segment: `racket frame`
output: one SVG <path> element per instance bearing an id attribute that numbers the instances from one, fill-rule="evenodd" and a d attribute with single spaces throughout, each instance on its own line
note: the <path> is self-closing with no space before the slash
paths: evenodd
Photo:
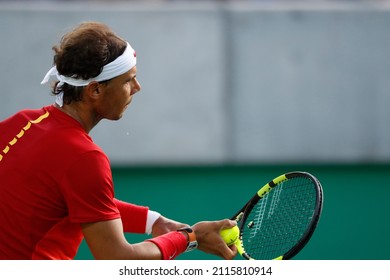
<path id="1" fill-rule="evenodd" d="M 253 197 L 234 215 L 231 219 L 236 221 L 240 230 L 240 234 L 239 238 L 240 242 L 237 247 L 239 254 L 246 259 L 253 260 L 253 258 L 245 251 L 245 247 L 242 241 L 242 229 L 249 214 L 258 201 L 264 197 L 268 193 L 276 186 L 284 181 L 297 177 L 304 177 L 310 179 L 315 187 L 316 193 L 316 203 L 312 220 L 304 233 L 298 242 L 288 251 L 282 255 L 275 258 L 277 260 L 287 260 L 293 257 L 303 249 L 313 235 L 321 215 L 323 206 L 323 190 L 320 181 L 310 173 L 301 171 L 293 171 L 279 176 L 269 182 L 259 189 Z"/>

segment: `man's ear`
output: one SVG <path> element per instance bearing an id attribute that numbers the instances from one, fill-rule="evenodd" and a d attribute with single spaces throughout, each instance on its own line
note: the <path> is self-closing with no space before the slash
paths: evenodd
<path id="1" fill-rule="evenodd" d="M 94 81 L 90 83 L 85 87 L 85 88 L 88 95 L 89 96 L 94 99 L 98 98 L 101 91 L 102 90 L 99 83 L 95 81 Z"/>

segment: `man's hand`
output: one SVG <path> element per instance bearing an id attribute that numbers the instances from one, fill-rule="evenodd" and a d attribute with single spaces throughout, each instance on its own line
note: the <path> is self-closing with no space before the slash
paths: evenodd
<path id="1" fill-rule="evenodd" d="M 178 230 L 179 229 L 184 227 L 188 227 L 189 225 L 178 222 L 164 217 L 165 216 L 160 216 L 155 222 L 152 227 L 152 236 L 155 237 L 162 235 L 169 232 Z"/>
<path id="2" fill-rule="evenodd" d="M 237 249 L 235 245 L 227 246 L 220 235 L 220 231 L 223 229 L 230 228 L 236 225 L 236 222 L 228 219 L 218 221 L 205 221 L 197 223 L 191 227 L 195 232 L 197 238 L 198 244 L 198 249 L 206 253 L 213 254 L 225 259 L 229 260 L 234 258 L 237 253 Z"/>

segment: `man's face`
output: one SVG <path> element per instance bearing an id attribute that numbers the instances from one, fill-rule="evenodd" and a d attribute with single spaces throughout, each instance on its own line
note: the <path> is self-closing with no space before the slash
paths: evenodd
<path id="1" fill-rule="evenodd" d="M 120 119 L 130 103 L 132 99 L 134 94 L 141 90 L 141 86 L 136 77 L 137 70 L 135 66 L 127 72 L 105 83 L 103 83 L 99 86 L 99 90 L 101 90 L 101 94 L 97 108 L 98 114 L 102 117 L 106 119 L 112 120 L 116 120 Z"/>

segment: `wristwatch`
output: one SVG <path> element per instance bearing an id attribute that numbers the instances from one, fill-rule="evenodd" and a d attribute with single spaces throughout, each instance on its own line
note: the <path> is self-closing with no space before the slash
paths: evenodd
<path id="1" fill-rule="evenodd" d="M 193 250 L 197 248 L 198 244 L 195 233 L 192 229 L 193 228 L 188 227 L 184 227 L 184 228 L 179 229 L 176 231 L 183 231 L 187 233 L 188 239 L 187 247 L 185 251 L 186 252 L 192 251 Z"/>

